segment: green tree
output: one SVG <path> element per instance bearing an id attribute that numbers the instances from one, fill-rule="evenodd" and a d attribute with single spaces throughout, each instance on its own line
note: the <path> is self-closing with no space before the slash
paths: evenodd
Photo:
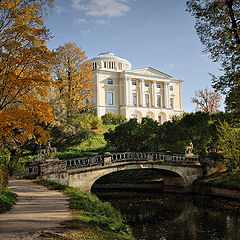
<path id="1" fill-rule="evenodd" d="M 240 167 L 240 129 L 231 127 L 225 120 L 222 124 L 221 122 L 218 128 L 219 137 L 218 144 L 219 149 L 226 159 L 230 161 L 227 162 L 227 166 L 229 170 L 235 169 L 239 169 Z"/>
<path id="2" fill-rule="evenodd" d="M 240 39 L 240 0 L 189 0 L 186 2 L 187 6 L 187 11 L 191 13 L 196 19 L 195 27 L 201 41 L 205 48 L 203 52 L 209 55 L 210 59 L 215 62 L 219 62 L 221 66 L 222 75 L 218 77 L 212 75 L 213 87 L 226 95 L 226 101 L 227 109 L 240 112 Z"/>

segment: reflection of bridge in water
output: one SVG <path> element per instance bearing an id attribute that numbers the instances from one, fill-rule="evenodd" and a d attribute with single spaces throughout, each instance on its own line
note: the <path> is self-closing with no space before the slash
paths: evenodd
<path id="1" fill-rule="evenodd" d="M 100 155 L 64 160 L 47 161 L 44 163 L 40 164 L 40 177 L 52 180 L 71 186 L 80 187 L 85 191 L 91 191 L 91 188 L 95 181 L 104 176 L 113 172 L 134 169 L 156 169 L 156 170 L 175 173 L 175 177 L 174 181 L 164 179 L 164 184 L 167 183 L 171 185 L 178 185 L 184 187 L 186 191 L 190 191 L 192 186 L 193 181 L 197 179 L 203 175 L 202 167 L 199 162 L 199 158 L 196 156 L 190 156 L 157 152 L 126 152 L 122 153 L 105 153 L 104 155 Z M 178 179 L 176 182 L 176 175 Z"/>

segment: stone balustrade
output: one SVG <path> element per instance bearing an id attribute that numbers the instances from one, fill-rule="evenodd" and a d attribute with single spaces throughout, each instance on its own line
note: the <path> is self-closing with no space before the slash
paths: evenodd
<path id="1" fill-rule="evenodd" d="M 108 153 L 104 155 L 99 155 L 87 157 L 79 158 L 72 159 L 66 160 L 66 169 L 70 169 L 83 168 L 95 166 L 103 166 L 111 164 L 123 162 L 144 161 L 158 161 L 170 163 L 181 164 L 191 163 L 191 164 L 200 162 L 198 156 L 191 155 L 191 156 L 177 154 L 173 154 L 158 152 L 123 152 L 121 153 L 114 153 L 112 154 Z"/>

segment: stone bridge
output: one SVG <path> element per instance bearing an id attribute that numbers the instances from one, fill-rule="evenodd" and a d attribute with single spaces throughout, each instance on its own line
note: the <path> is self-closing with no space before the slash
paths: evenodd
<path id="1" fill-rule="evenodd" d="M 193 181 L 203 176 L 203 170 L 201 165 L 197 156 L 189 156 L 157 152 L 146 152 L 142 153 L 138 152 L 133 153 L 129 152 L 124 153 L 113 153 L 115 154 L 106 153 L 102 155 L 65 160 L 47 160 L 43 163 L 34 165 L 29 167 L 29 171 L 34 174 L 35 173 L 43 178 L 56 181 L 63 184 L 76 187 L 81 187 L 85 192 L 90 192 L 93 185 L 98 179 L 108 174 L 119 171 L 134 169 L 155 169 L 167 172 L 176 173 L 174 174 L 182 179 L 182 187 L 184 187 L 185 191 L 191 191 Z"/>

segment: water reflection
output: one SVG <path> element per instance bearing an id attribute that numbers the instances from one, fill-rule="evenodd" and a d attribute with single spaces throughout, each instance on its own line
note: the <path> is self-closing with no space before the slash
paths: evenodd
<path id="1" fill-rule="evenodd" d="M 120 210 L 125 220 L 132 229 L 134 236 L 139 240 L 240 240 L 240 216 L 234 212 L 214 210 L 214 208 L 202 207 L 199 203 L 199 196 L 195 196 L 178 194 L 164 194 L 145 197 L 134 195 L 135 197 L 114 198 L 113 194 L 102 197 L 98 194 L 103 199 L 111 202 L 114 207 Z M 210 198 L 204 200 L 212 206 Z"/>

